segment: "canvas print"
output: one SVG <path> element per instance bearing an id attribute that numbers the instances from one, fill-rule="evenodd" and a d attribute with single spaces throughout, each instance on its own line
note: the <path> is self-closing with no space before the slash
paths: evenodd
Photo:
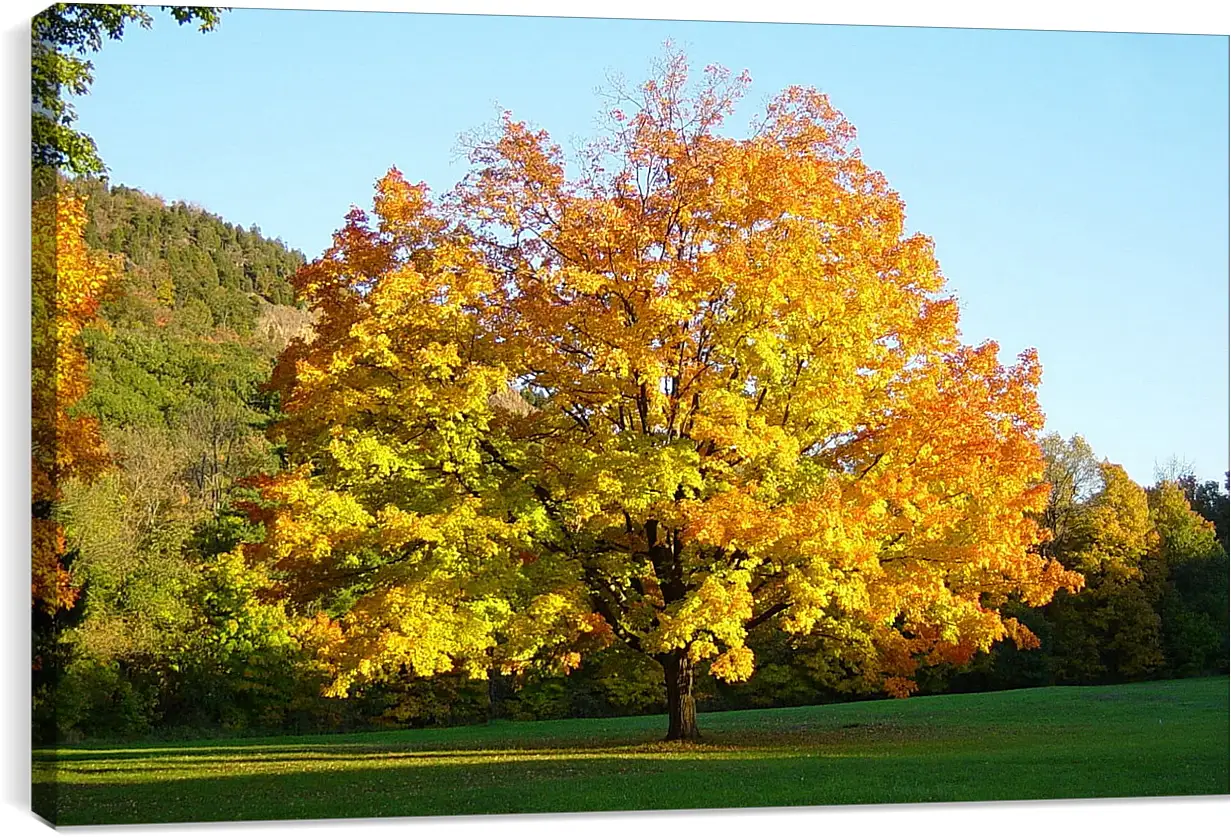
<path id="1" fill-rule="evenodd" d="M 1218 36 L 55 4 L 32 19 L 32 756 L 34 812 L 58 825 L 1228 795 L 1228 37 Z"/>

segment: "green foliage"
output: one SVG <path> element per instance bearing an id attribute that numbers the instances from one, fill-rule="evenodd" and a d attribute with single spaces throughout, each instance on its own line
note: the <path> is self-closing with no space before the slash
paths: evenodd
<path id="1" fill-rule="evenodd" d="M 726 684 L 715 681 L 712 686 L 713 694 L 703 703 L 706 710 L 717 710 L 778 707 L 844 701 L 871 695 L 885 695 L 880 685 L 865 669 L 870 643 L 856 631 L 843 635 L 809 636 L 791 638 L 762 629 L 752 634 L 749 643 L 759 663 L 756 672 L 745 684 Z M 951 667 L 933 667 L 920 670 L 920 690 L 931 691 L 930 679 L 934 680 L 937 671 L 948 672 Z"/>
<path id="2" fill-rule="evenodd" d="M 1152 591 L 1159 568 L 1149 560 L 1158 549 L 1158 537 L 1152 522 L 1146 493 L 1129 479 L 1122 469 L 1105 463 L 1100 467 L 1102 488 L 1078 508 L 1070 537 L 1061 543 L 1060 560 L 1085 574 L 1086 588 L 1075 595 L 1056 598 L 1046 612 L 1054 627 L 1053 654 L 1056 660 L 1056 678 L 1059 683 L 1098 683 L 1110 680 L 1134 680 L 1157 674 L 1164 662 L 1161 645 L 1160 621 L 1154 609 Z"/>
<path id="3" fill-rule="evenodd" d="M 1193 511 L 1214 525 L 1216 539 L 1221 545 L 1224 552 L 1231 552 L 1228 545 L 1228 528 L 1231 523 L 1231 501 L 1226 490 L 1231 488 L 1231 471 L 1225 475 L 1223 485 L 1221 489 L 1216 481 L 1198 482 L 1195 476 L 1190 474 L 1179 477 L 1177 484 L 1183 491 Z"/>
<path id="4" fill-rule="evenodd" d="M 135 736 L 151 732 L 157 719 L 157 683 L 137 667 L 113 660 L 108 661 L 90 657 L 78 657 L 69 664 L 55 694 L 54 718 L 59 739 L 71 741 L 81 736 L 94 737 Z"/>
<path id="5" fill-rule="evenodd" d="M 167 205 L 163 200 L 123 186 L 109 186 L 104 180 L 80 179 L 75 182 L 88 197 L 89 222 L 84 233 L 89 245 L 125 255 L 127 263 L 125 291 L 105 306 L 103 315 L 114 325 L 163 325 L 174 311 L 204 308 L 209 318 L 196 329 L 224 329 L 247 335 L 254 329 L 263 301 L 275 305 L 293 305 L 295 295 L 288 279 L 305 263 L 302 252 L 288 249 L 280 240 L 264 238 L 256 226 L 249 230 L 182 202 Z"/>
<path id="6" fill-rule="evenodd" d="M 568 717 L 570 706 L 568 690 L 562 679 L 551 679 L 533 678 L 506 703 L 506 712 L 509 718 L 519 721 Z"/>
<path id="7" fill-rule="evenodd" d="M 100 660 L 158 657 L 173 647 L 186 630 L 189 613 L 183 598 L 193 579 L 193 569 L 179 549 L 190 531 L 191 519 L 178 500 L 175 485 L 165 478 L 169 458 L 155 447 L 136 453 L 135 447 L 129 450 L 142 458 L 141 467 L 112 473 L 91 483 L 72 482 L 66 489 L 66 498 L 60 510 L 73 560 L 74 576 L 85 591 L 82 623 L 64 633 L 65 642 Z"/>
<path id="8" fill-rule="evenodd" d="M 572 700 L 575 715 L 628 715 L 660 711 L 665 705 L 665 689 L 660 668 L 643 656 L 632 653 L 623 646 L 614 646 L 593 656 L 572 680 L 580 685 L 574 696 L 593 695 L 589 708 L 576 697 Z"/>
<path id="9" fill-rule="evenodd" d="M 134 23 L 148 30 L 154 19 L 145 6 L 121 4 L 64 4 L 56 3 L 34 16 L 31 25 L 32 159 L 33 166 L 64 169 L 75 174 L 100 174 L 105 170 L 93 139 L 73 128 L 77 115 L 68 97 L 86 95 L 93 80 L 92 63 L 85 57 L 101 49 L 105 39 L 120 40 L 128 24 Z M 222 9 L 213 7 L 161 6 L 181 25 L 196 21 L 201 32 L 212 31 L 219 23 Z"/>
<path id="10" fill-rule="evenodd" d="M 414 727 L 447 726 L 480 723 L 488 719 L 492 711 L 489 684 L 486 680 L 470 678 L 460 673 L 447 673 L 428 678 L 416 677 L 408 670 L 402 670 L 395 679 L 367 684 L 352 691 L 347 701 L 351 705 L 352 717 L 380 727 Z"/>
<path id="11" fill-rule="evenodd" d="M 91 388 L 78 409 L 98 417 L 107 427 L 137 427 L 186 428 L 194 422 L 207 421 L 193 414 L 213 407 L 227 415 L 229 422 L 254 426 L 263 421 L 261 411 L 268 409 L 268 398 L 261 389 L 271 367 L 269 359 L 250 346 L 235 342 L 205 340 L 173 329 L 120 328 L 92 329 L 83 334 L 90 363 Z"/>
<path id="12" fill-rule="evenodd" d="M 501 718 L 532 720 L 571 717 L 610 717 L 662 712 L 665 706 L 666 698 L 662 669 L 657 663 L 620 645 L 614 645 L 588 657 L 580 669 L 566 676 L 529 673 L 514 683 L 511 694 L 499 699 L 493 713 Z"/>
<path id="13" fill-rule="evenodd" d="M 1229 604 L 1228 592 L 1231 587 L 1225 543 L 1227 498 L 1213 481 L 1198 485 L 1194 477 L 1189 476 L 1173 483 L 1163 482 L 1150 492 L 1152 515 L 1161 539 L 1159 560 L 1165 565 L 1166 576 L 1158 586 L 1156 594 L 1170 674 L 1181 677 L 1216 672 L 1226 672 L 1228 667 Z"/>
<path id="14" fill-rule="evenodd" d="M 1231 584 L 1226 553 L 1201 560 L 1183 563 L 1174 569 L 1169 588 L 1164 592 L 1160 605 L 1160 614 L 1163 624 L 1165 650 L 1171 673 L 1176 677 L 1190 677 L 1212 672 L 1228 672 L 1228 592 Z"/>
<path id="15" fill-rule="evenodd" d="M 193 614 L 190 638 L 173 658 L 165 704 L 178 725 L 198 729 L 253 730 L 304 729 L 314 727 L 314 721 L 331 720 L 330 709 L 320 697 L 323 673 L 301 645 L 294 625 L 280 602 L 263 602 L 258 593 L 269 584 L 262 571 L 247 565 L 238 550 L 205 558 L 188 600 Z"/>

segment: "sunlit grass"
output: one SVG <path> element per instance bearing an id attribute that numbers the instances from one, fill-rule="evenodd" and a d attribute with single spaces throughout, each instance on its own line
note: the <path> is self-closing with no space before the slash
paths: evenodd
<path id="1" fill-rule="evenodd" d="M 35 804 L 62 824 L 156 821 L 265 819 L 938 801 L 1219 794 L 1228 793 L 1228 681 L 1226 677 L 1099 688 L 1062 688 L 701 715 L 703 743 L 662 743 L 663 717 L 511 723 L 448 729 L 38 750 L 34 756 Z"/>

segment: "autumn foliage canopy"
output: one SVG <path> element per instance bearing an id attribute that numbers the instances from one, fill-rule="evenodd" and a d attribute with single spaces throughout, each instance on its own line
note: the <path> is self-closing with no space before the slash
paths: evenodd
<path id="1" fill-rule="evenodd" d="M 546 133 L 505 114 L 491 135 L 471 138 L 469 176 L 437 201 L 394 168 L 378 182 L 373 213 L 353 210 L 326 253 L 298 274 L 298 291 L 319 314 L 315 339 L 291 344 L 274 374 L 287 417 L 281 426 L 290 468 L 261 484 L 267 538 L 255 551 L 289 595 L 321 613 L 319 643 L 336 676 L 335 691 L 407 668 L 418 674 L 576 666 L 584 653 L 620 641 L 664 664 L 675 737 L 696 735 L 689 694 L 694 666 L 727 680 L 746 680 L 756 665 L 746 639 L 757 626 L 823 638 L 832 655 L 869 684 L 906 696 L 921 662 L 964 661 L 1005 637 L 1029 647 L 1036 638 L 997 608 L 1012 596 L 1039 605 L 1082 578 L 1032 550 L 1048 495 L 1039 445 L 1038 360 L 1030 350 L 1003 367 L 994 342 L 970 347 L 959 341 L 958 314 L 927 237 L 905 232 L 903 201 L 854 148 L 855 129 L 816 90 L 791 87 L 772 100 L 743 139 L 720 132 L 750 80 L 711 66 L 690 86 L 684 57 L 671 53 L 645 85 L 610 92 L 606 133 L 568 162 Z"/>

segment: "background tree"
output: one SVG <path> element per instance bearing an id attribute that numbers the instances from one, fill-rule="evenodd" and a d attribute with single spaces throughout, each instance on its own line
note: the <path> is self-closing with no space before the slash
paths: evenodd
<path id="1" fill-rule="evenodd" d="M 153 21 L 152 15 L 141 5 L 56 3 L 34 16 L 31 27 L 32 119 L 32 159 L 34 166 L 61 169 L 74 174 L 102 174 L 105 170 L 93 140 L 73 127 L 77 115 L 67 97 L 86 95 L 93 80 L 92 65 L 85 57 L 101 49 L 105 38 L 119 41 L 129 23 L 149 29 Z M 217 27 L 223 10 L 215 7 L 161 6 L 181 25 L 196 21 L 203 33 Z"/>
<path id="2" fill-rule="evenodd" d="M 1081 507 L 1075 533 L 1060 552 L 1061 561 L 1085 574 L 1087 586 L 1079 595 L 1062 594 L 1045 610 L 1054 640 L 1048 651 L 1056 682 L 1081 684 L 1215 672 L 1225 667 L 1225 638 L 1220 638 L 1218 626 L 1226 626 L 1226 587 L 1219 578 L 1220 569 L 1225 574 L 1225 555 L 1216 539 L 1214 527 L 1191 509 L 1180 484 L 1166 479 L 1147 491 L 1133 483 L 1118 465 L 1102 464 L 1103 488 Z M 1212 584 L 1207 587 L 1195 583 L 1197 578 Z"/>
<path id="3" fill-rule="evenodd" d="M 1218 492 L 1218 484 L 1213 481 L 1198 485 L 1196 479 L 1190 475 L 1178 481 L 1163 481 L 1148 492 L 1152 520 L 1159 537 L 1159 551 L 1152 567 L 1151 585 L 1160 619 L 1166 662 L 1166 674 L 1173 678 L 1226 672 L 1228 667 L 1228 639 L 1231 629 L 1228 623 L 1228 596 L 1231 589 L 1226 552 L 1220 538 L 1226 534 L 1226 495 Z M 1216 521 L 1207 520 L 1197 511 L 1203 508 L 1221 509 L 1221 534 Z M 1192 503 L 1194 491 L 1198 503 Z"/>
<path id="4" fill-rule="evenodd" d="M 378 185 L 374 219 L 354 210 L 329 251 L 296 278 L 299 291 L 321 314 L 315 341 L 292 344 L 278 366 L 290 470 L 265 484 L 267 538 L 263 554 L 298 598 L 342 618 L 337 646 L 339 685 L 405 664 L 418 672 L 521 667 L 543 658 L 575 666 L 577 650 L 617 640 L 663 667 L 672 740 L 697 737 L 693 684 L 698 665 L 728 682 L 746 679 L 755 669 L 747 633 L 763 625 L 818 639 L 872 683 L 904 696 L 921 661 L 965 660 L 1004 636 L 1029 646 L 1034 636 L 996 609 L 1013 594 L 1039 606 L 1081 577 L 1030 550 L 1047 495 L 1038 443 L 1037 360 L 1027 351 L 1012 368 L 999 365 L 995 343 L 969 348 L 957 340 L 957 313 L 925 236 L 906 235 L 902 201 L 857 154 L 852 126 L 816 91 L 793 87 L 772 101 L 747 140 L 718 132 L 749 80 L 712 66 L 690 91 L 684 57 L 672 53 L 642 88 L 614 91 L 607 136 L 583 150 L 572 178 L 548 136 L 506 115 L 493 136 L 472 143 L 472 172 L 439 211 L 395 170 Z M 513 386 L 525 409 L 504 409 L 492 399 Z"/>
<path id="5" fill-rule="evenodd" d="M 1199 481 L 1192 473 L 1179 476 L 1175 482 L 1183 492 L 1192 510 L 1200 515 L 1214 526 L 1216 538 L 1224 552 L 1228 552 L 1228 529 L 1231 522 L 1231 504 L 1226 490 L 1231 487 L 1231 473 L 1225 474 L 1222 489 L 1216 481 Z"/>
<path id="6" fill-rule="evenodd" d="M 1121 467 L 1105 463 L 1101 467 L 1102 487 L 1086 506 L 1068 547 L 1069 562 L 1086 578 L 1086 589 L 1074 597 L 1061 597 L 1049 608 L 1064 663 L 1060 678 L 1079 682 L 1100 681 L 1109 671 L 1134 680 L 1149 674 L 1163 665 L 1159 619 L 1152 607 L 1146 564 L 1158 549 L 1158 536 L 1153 526 L 1145 491 L 1130 480 Z"/>
<path id="7" fill-rule="evenodd" d="M 1183 677 L 1227 671 L 1227 559 L 1219 541 L 1216 520 L 1226 501 L 1215 482 L 1200 484 L 1180 466 L 1167 466 L 1154 486 L 1146 490 L 1131 481 L 1121 467 L 1099 461 L 1081 437 L 1064 440 L 1054 434 L 1043 441 L 1052 496 L 1040 520 L 1051 525 L 1038 549 L 1085 576 L 1086 586 L 1078 593 L 1060 591 L 1049 605 L 1034 609 L 1022 603 L 1010 604 L 1010 611 L 1041 638 L 1041 649 L 1025 652 L 999 647 L 967 669 L 929 672 L 929 686 L 935 690 L 1001 688 L 1063 684 L 1112 683 L 1150 678 Z M 1212 521 L 1198 513 L 1208 508 Z"/>
<path id="8" fill-rule="evenodd" d="M 87 366 L 80 333 L 96 316 L 103 297 L 119 272 L 117 261 L 108 254 L 91 250 L 84 241 L 85 201 L 63 190 L 36 201 L 33 207 L 31 392 L 32 408 L 32 505 L 33 509 L 32 586 L 34 602 L 50 613 L 73 604 L 76 594 L 61 561 L 64 551 L 62 530 L 52 514 L 65 482 L 71 478 L 86 479 L 99 473 L 107 463 L 105 448 L 96 419 L 75 413 L 73 409 L 85 395 L 88 387 Z"/>
<path id="9" fill-rule="evenodd" d="M 93 478 L 107 467 L 107 454 L 97 420 L 74 411 L 88 388 L 87 365 L 80 333 L 96 317 L 100 303 L 119 270 L 115 258 L 89 249 L 81 236 L 85 220 L 85 201 L 64 188 L 36 200 L 32 206 L 31 389 L 31 565 L 33 686 L 37 703 L 45 698 L 48 687 L 60 674 L 63 658 L 59 642 L 59 626 L 65 610 L 77 603 L 79 592 L 69 571 L 64 529 L 55 512 L 68 480 Z"/>
<path id="10" fill-rule="evenodd" d="M 1065 441 L 1057 434 L 1049 434 L 1042 439 L 1041 444 L 1046 464 L 1044 478 L 1050 487 L 1048 503 L 1040 519 L 1046 533 L 1039 547 L 1042 553 L 1050 557 L 1065 552 L 1079 525 L 1083 506 L 1103 485 L 1103 474 L 1100 464 L 1087 442 L 1078 434 Z"/>

